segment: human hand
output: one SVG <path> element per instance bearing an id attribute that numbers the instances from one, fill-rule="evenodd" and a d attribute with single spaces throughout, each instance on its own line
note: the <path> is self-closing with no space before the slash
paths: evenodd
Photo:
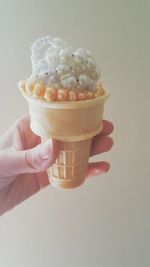
<path id="1" fill-rule="evenodd" d="M 49 184 L 48 176 L 46 171 L 53 163 L 57 157 L 59 150 L 59 146 L 57 141 L 51 139 L 45 143 L 41 144 L 40 138 L 33 133 L 30 128 L 30 122 L 29 115 L 25 115 L 14 124 L 5 134 L 0 140 L 0 214 L 2 214 L 11 208 L 15 206 L 41 189 Z M 103 124 L 103 129 L 101 133 L 94 137 L 91 150 L 91 157 L 97 154 L 105 152 L 110 150 L 112 146 L 112 139 L 108 136 L 113 130 L 113 124 L 105 120 Z M 87 171 L 87 177 L 101 174 L 108 171 L 109 167 L 109 163 L 105 162 L 98 162 L 96 163 L 89 163 Z"/>

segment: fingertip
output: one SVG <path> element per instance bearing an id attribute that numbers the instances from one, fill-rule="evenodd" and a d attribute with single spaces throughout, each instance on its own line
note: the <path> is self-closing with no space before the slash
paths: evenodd
<path id="1" fill-rule="evenodd" d="M 102 163 L 104 164 L 104 168 L 105 172 L 108 172 L 110 169 L 110 163 L 106 162 Z"/>
<path id="2" fill-rule="evenodd" d="M 93 162 L 95 163 L 90 163 L 88 166 L 87 173 L 87 177 L 91 176 L 95 176 L 103 174 L 108 172 L 110 168 L 110 163 L 106 162 Z"/>
<path id="3" fill-rule="evenodd" d="M 114 126 L 113 123 L 107 120 L 103 120 L 103 128 L 100 134 L 103 135 L 107 135 L 111 134 L 114 130 Z"/>
<path id="4" fill-rule="evenodd" d="M 101 149 L 100 148 L 100 153 L 109 151 L 109 149 L 110 151 L 112 147 L 114 142 L 113 141 L 112 137 L 108 136 L 102 136 L 99 141 L 99 145 Z"/>
<path id="5" fill-rule="evenodd" d="M 105 162 L 101 162 L 97 164 L 97 170 L 99 170 L 99 173 L 105 173 L 109 171 L 110 167 L 110 163 L 103 161 Z"/>
<path id="6" fill-rule="evenodd" d="M 113 139 L 111 137 L 107 136 L 98 136 L 93 140 L 93 144 L 92 146 L 90 155 L 93 156 L 101 153 L 108 152 L 110 149 L 111 151 L 111 149 L 113 145 Z"/>

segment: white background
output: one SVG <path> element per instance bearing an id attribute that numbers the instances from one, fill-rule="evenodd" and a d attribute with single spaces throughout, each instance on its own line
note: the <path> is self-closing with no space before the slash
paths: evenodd
<path id="1" fill-rule="evenodd" d="M 60 36 L 67 40 L 72 46 L 88 48 L 92 50 L 101 69 L 103 83 L 111 90 L 111 95 L 105 109 L 105 118 L 113 121 L 115 128 L 113 135 L 115 144 L 111 152 L 99 156 L 95 159 L 111 161 L 111 169 L 109 173 L 102 176 L 89 179 L 82 187 L 67 192 L 54 189 L 50 186 L 30 198 L 0 218 L 0 267 L 7 267 L 78 267 L 150 267 L 149 245 L 150 223 L 150 189 L 149 185 L 150 169 L 149 155 L 150 151 L 150 109 L 150 92 L 148 88 L 149 37 L 148 21 L 150 10 L 148 6 L 148 1 L 132 0 L 120 1 L 102 0 L 59 0 L 21 0 L 5 1 L 0 1 L 0 99 L 0 135 L 21 115 L 27 111 L 27 106 L 17 87 L 18 80 L 26 78 L 31 74 L 30 53 L 30 46 L 35 39 L 46 35 Z"/>

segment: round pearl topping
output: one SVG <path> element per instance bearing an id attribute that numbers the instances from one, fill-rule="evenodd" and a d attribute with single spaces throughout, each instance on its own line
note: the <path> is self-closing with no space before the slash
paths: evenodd
<path id="1" fill-rule="evenodd" d="M 50 36 L 45 37 L 41 38 L 34 42 L 31 48 L 32 56 L 31 54 L 32 67 L 33 71 L 32 76 L 36 77 L 37 82 L 41 81 L 50 87 L 53 83 L 53 87 L 58 88 L 65 87 L 71 89 L 77 88 L 82 89 L 86 89 L 90 88 L 90 90 L 95 90 L 96 86 L 96 83 L 100 77 L 100 72 L 96 65 L 94 58 L 91 52 L 82 48 L 74 49 L 70 46 L 68 46 L 67 42 L 61 38 L 58 37 L 54 38 Z"/>

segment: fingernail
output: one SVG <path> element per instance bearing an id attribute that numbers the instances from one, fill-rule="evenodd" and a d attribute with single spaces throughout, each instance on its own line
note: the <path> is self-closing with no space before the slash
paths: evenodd
<path id="1" fill-rule="evenodd" d="M 45 143 L 41 145 L 40 151 L 40 155 L 43 161 L 44 160 L 48 160 L 49 158 L 49 161 L 52 157 L 53 147 L 52 141 L 50 138 L 49 140 L 45 142 Z"/>

